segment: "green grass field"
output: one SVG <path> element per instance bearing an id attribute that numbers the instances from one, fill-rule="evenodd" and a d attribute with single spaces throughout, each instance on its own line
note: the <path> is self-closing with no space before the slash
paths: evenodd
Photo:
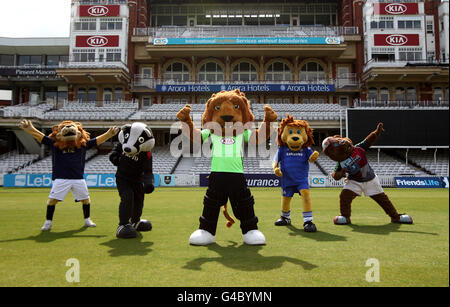
<path id="1" fill-rule="evenodd" d="M 338 210 L 339 189 L 311 189 L 314 217 L 318 233 L 304 233 L 302 228 L 301 205 L 299 197 L 292 202 L 293 226 L 276 228 L 273 224 L 280 214 L 280 189 L 252 189 L 256 202 L 256 213 L 260 220 L 259 227 L 267 239 L 267 246 L 247 246 L 243 244 L 239 224 L 226 229 L 224 216 L 220 216 L 215 244 L 207 247 L 195 247 L 188 244 L 189 235 L 197 228 L 205 190 L 201 188 L 160 188 L 145 199 L 144 216 L 153 223 L 153 230 L 136 239 L 120 240 L 115 237 L 119 198 L 116 190 L 91 189 L 92 218 L 97 228 L 83 229 L 81 204 L 75 204 L 70 194 L 56 209 L 52 232 L 41 233 L 40 228 L 44 221 L 48 189 L 13 189 L 1 188 L 0 196 L 0 286 L 262 286 L 444 286 L 449 287 L 449 190 L 415 189 L 385 189 L 400 213 L 406 212 L 414 218 L 415 225 L 393 225 L 380 207 L 369 198 L 357 198 L 353 203 L 352 226 L 335 226 L 332 221 Z M 379 260 L 380 282 L 366 282 L 366 272 L 371 268 L 365 265 L 369 257 Z M 66 261 L 72 258 L 79 260 L 80 283 L 66 282 L 66 272 L 72 267 L 66 266 Z"/>

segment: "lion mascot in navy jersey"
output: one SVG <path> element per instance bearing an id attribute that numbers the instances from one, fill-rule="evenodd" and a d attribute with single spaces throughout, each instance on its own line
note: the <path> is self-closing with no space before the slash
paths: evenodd
<path id="1" fill-rule="evenodd" d="M 23 120 L 19 123 L 19 127 L 36 139 L 40 143 L 46 145 L 52 149 L 52 186 L 47 203 L 46 221 L 41 229 L 43 231 L 47 231 L 51 230 L 55 207 L 58 202 L 62 201 L 70 190 L 76 202 L 81 202 L 83 206 L 84 224 L 87 227 L 95 227 L 96 225 L 90 218 L 90 200 L 87 186 L 84 177 L 84 172 L 86 157 L 86 151 L 92 147 L 100 145 L 118 133 L 119 129 L 116 127 L 112 127 L 105 133 L 95 138 L 91 139 L 89 133 L 84 130 L 81 123 L 66 120 L 53 127 L 51 135 L 47 136 L 35 128 L 30 120 Z"/>

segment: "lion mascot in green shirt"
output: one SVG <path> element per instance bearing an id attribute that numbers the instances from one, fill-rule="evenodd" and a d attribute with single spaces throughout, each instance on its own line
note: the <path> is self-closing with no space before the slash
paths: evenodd
<path id="1" fill-rule="evenodd" d="M 250 104 L 244 93 L 237 90 L 223 91 L 212 95 L 207 102 L 202 118 L 202 130 L 195 127 L 190 115 L 191 107 L 187 105 L 177 113 L 177 117 L 182 123 L 182 133 L 190 138 L 194 142 L 204 142 L 209 138 L 212 144 L 211 153 L 211 173 L 209 177 L 209 183 L 203 203 L 204 206 L 199 228 L 191 234 L 189 241 L 191 245 L 208 245 L 214 243 L 220 207 L 226 205 L 229 199 L 234 214 L 239 221 L 243 236 L 243 243 L 250 245 L 264 245 L 266 241 L 265 237 L 257 226 L 258 220 L 254 211 L 254 199 L 247 185 L 243 169 L 243 142 L 252 144 L 265 143 L 272 133 L 271 123 L 277 120 L 277 115 L 267 104 L 264 108 L 264 120 L 258 130 L 251 129 L 254 120 L 254 116 L 251 111 Z"/>

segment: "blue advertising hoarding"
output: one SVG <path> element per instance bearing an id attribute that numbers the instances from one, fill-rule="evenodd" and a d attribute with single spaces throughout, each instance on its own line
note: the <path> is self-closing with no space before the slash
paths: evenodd
<path id="1" fill-rule="evenodd" d="M 395 184 L 399 188 L 449 188 L 449 177 L 394 177 Z"/>
<path id="2" fill-rule="evenodd" d="M 248 187 L 280 187 L 281 185 L 281 179 L 275 175 L 273 174 L 244 174 L 245 177 L 247 182 Z M 208 178 L 210 174 L 200 174 L 200 187 L 204 187 L 208 186 L 209 182 Z"/>
<path id="3" fill-rule="evenodd" d="M 215 37 L 183 38 L 163 38 L 153 38 L 152 41 L 154 46 L 177 45 L 339 45 L 342 40 L 338 37 L 221 37 L 213 38 Z"/>
<path id="4" fill-rule="evenodd" d="M 335 88 L 334 84 L 304 84 L 300 83 L 296 84 L 292 83 L 276 84 L 259 84 L 255 83 L 243 84 L 238 83 L 230 84 L 198 84 L 168 84 L 156 85 L 156 92 L 170 92 L 174 93 L 191 92 L 219 92 L 223 90 L 228 91 L 238 89 L 242 92 L 271 92 L 275 91 L 286 92 L 334 92 Z"/>
<path id="5" fill-rule="evenodd" d="M 4 177 L 3 187 L 52 187 L 52 174 L 5 174 Z M 108 187 L 106 188 L 116 187 L 115 174 L 85 174 L 84 178 L 88 187 Z M 155 187 L 158 187 L 160 182 L 159 175 L 154 173 L 154 181 Z"/>

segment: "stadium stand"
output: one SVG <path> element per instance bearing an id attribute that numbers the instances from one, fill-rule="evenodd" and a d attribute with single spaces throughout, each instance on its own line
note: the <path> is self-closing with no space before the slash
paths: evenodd
<path id="1" fill-rule="evenodd" d="M 178 158 L 171 155 L 168 147 L 156 147 L 152 150 L 153 160 L 153 172 L 156 173 L 166 174 L 170 174 Z M 86 162 L 85 173 L 105 174 L 110 173 L 116 173 L 116 167 L 109 160 L 109 155 L 98 155 Z"/>
<path id="2" fill-rule="evenodd" d="M 41 115 L 40 119 L 51 120 L 63 120 L 67 119 L 76 120 L 123 120 L 127 119 L 138 110 L 138 103 L 129 101 L 131 102 L 114 102 L 104 103 L 98 107 L 97 102 L 66 102 L 63 107 L 57 110 L 52 110 Z"/>
<path id="3" fill-rule="evenodd" d="M 449 152 L 445 149 L 437 150 L 435 158 L 435 150 L 427 150 L 413 149 L 408 151 L 408 161 L 414 164 L 418 167 L 422 168 L 426 171 L 430 172 L 432 175 L 443 176 L 449 176 Z M 406 151 L 400 151 L 399 154 L 406 158 Z"/>
<path id="4" fill-rule="evenodd" d="M 0 156 L 0 173 L 9 173 L 17 170 L 31 164 L 34 161 L 38 159 L 39 155 L 35 154 L 20 154 L 15 151 L 11 152 L 9 152 Z"/>

